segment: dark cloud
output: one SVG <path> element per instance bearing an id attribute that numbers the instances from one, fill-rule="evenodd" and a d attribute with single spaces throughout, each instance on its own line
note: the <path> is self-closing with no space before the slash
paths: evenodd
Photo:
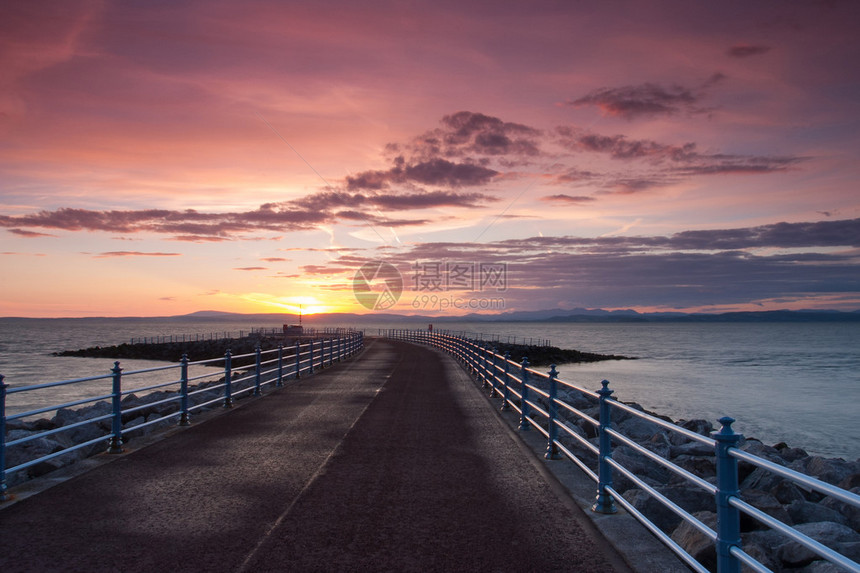
<path id="1" fill-rule="evenodd" d="M 736 58 L 742 58 L 764 54 L 770 51 L 771 47 L 763 45 L 738 44 L 731 47 L 726 52 L 728 56 Z"/>
<path id="2" fill-rule="evenodd" d="M 535 309 L 554 307 L 559 300 L 576 306 L 613 307 L 664 305 L 677 308 L 781 299 L 790 300 L 827 294 L 855 294 L 860 292 L 860 281 L 856 271 L 857 252 L 815 252 L 810 249 L 860 246 L 860 219 L 850 220 L 776 224 L 745 228 L 683 232 L 668 236 L 632 237 L 536 237 L 484 243 L 422 243 L 400 251 L 381 249 L 363 256 L 353 255 L 338 258 L 325 265 L 309 265 L 302 270 L 309 274 L 350 276 L 365 262 L 383 259 L 399 268 L 409 289 L 419 290 L 414 276 L 424 263 L 462 262 L 466 264 L 494 263 L 506 265 L 507 289 L 502 294 L 510 307 Z M 760 254 L 759 249 L 782 249 L 771 254 Z M 478 295 L 489 296 L 500 294 L 488 289 Z"/>
<path id="3" fill-rule="evenodd" d="M 442 159 L 487 167 L 494 162 L 503 167 L 510 167 L 528 163 L 542 153 L 540 148 L 541 130 L 521 124 L 503 121 L 499 118 L 469 111 L 462 111 L 442 117 L 439 127 L 424 133 L 405 143 L 389 143 L 386 148 L 388 155 L 404 165 L 416 165 Z M 366 185 L 378 184 L 379 173 L 375 172 L 367 178 Z"/>
<path id="4" fill-rule="evenodd" d="M 574 128 L 563 126 L 556 129 L 557 142 L 565 148 L 575 152 L 604 154 L 616 160 L 627 161 L 645 161 L 661 168 L 660 174 L 664 180 L 659 184 L 665 184 L 679 177 L 730 174 L 761 174 L 786 171 L 809 159 L 805 157 L 791 156 L 766 156 L 700 153 L 696 143 L 668 144 L 642 139 L 632 140 L 623 135 L 608 136 Z M 597 178 L 591 173 L 572 170 L 567 178 L 571 180 Z M 604 175 L 604 179 L 616 180 L 609 185 L 617 185 L 617 178 Z M 647 179 L 658 182 L 652 174 Z M 566 175 L 556 179 L 562 183 Z"/>
<path id="5" fill-rule="evenodd" d="M 268 270 L 268 268 L 267 267 L 255 266 L 252 266 L 248 267 L 243 267 L 233 268 L 233 270 L 240 271 L 261 271 Z"/>
<path id="6" fill-rule="evenodd" d="M 579 107 L 592 105 L 598 107 L 604 114 L 632 119 L 641 116 L 674 114 L 683 111 L 695 111 L 699 98 L 692 90 L 679 86 L 674 86 L 667 88 L 651 83 L 646 83 L 638 86 L 626 86 L 615 88 L 602 88 L 595 90 L 580 98 L 568 102 L 571 106 Z"/>
<path id="7" fill-rule="evenodd" d="M 380 226 L 404 226 L 426 224 L 429 219 L 389 218 L 383 212 L 449 207 L 456 208 L 473 208 L 497 201 L 495 197 L 484 193 L 447 191 L 392 193 L 373 192 L 367 193 L 352 193 L 341 191 L 324 191 L 291 201 L 264 204 L 253 210 L 244 212 L 206 213 L 194 210 L 173 211 L 169 210 L 105 211 L 65 208 L 26 215 L 10 216 L 0 215 L 0 227 L 9 227 L 12 232 L 26 236 L 43 235 L 21 227 L 29 227 L 75 231 L 100 231 L 129 233 L 148 232 L 171 235 L 174 240 L 189 242 L 217 242 L 239 238 L 248 239 L 241 234 L 271 231 L 282 232 L 307 230 L 342 220 Z"/>
<path id="8" fill-rule="evenodd" d="M 702 156 L 697 152 L 695 143 L 688 143 L 680 145 L 672 145 L 662 144 L 652 140 L 631 140 L 623 135 L 607 136 L 567 127 L 560 127 L 557 131 L 560 143 L 570 150 L 578 152 L 590 152 L 607 154 L 614 159 L 628 160 L 633 159 L 649 159 L 659 161 L 669 160 L 679 162 L 687 162 Z"/>
<path id="9" fill-rule="evenodd" d="M 45 233 L 42 233 L 15 228 L 8 229 L 8 231 L 13 234 L 23 237 L 29 238 L 48 237 L 57 237 L 57 235 Z"/>
<path id="10" fill-rule="evenodd" d="M 573 196 L 565 194 L 555 194 L 552 195 L 541 197 L 541 201 L 545 201 L 560 204 L 582 204 L 595 201 L 595 198 L 587 196 Z"/>
<path id="11" fill-rule="evenodd" d="M 291 260 L 286 258 L 280 257 L 264 257 L 266 258 L 262 258 L 259 260 L 266 262 L 286 262 Z"/>
<path id="12" fill-rule="evenodd" d="M 368 171 L 347 177 L 347 189 L 352 190 L 382 190 L 398 184 L 402 185 L 415 184 L 451 187 L 452 188 L 481 185 L 488 183 L 499 172 L 481 165 L 466 163 L 456 163 L 440 158 L 435 158 L 412 164 L 407 163 L 402 157 L 397 157 L 394 165 L 391 169 L 384 171 Z"/>
<path id="13" fill-rule="evenodd" d="M 103 252 L 92 256 L 98 258 L 129 257 L 168 257 L 181 256 L 181 253 L 157 252 L 122 251 L 112 251 L 108 252 Z"/>
<path id="14" fill-rule="evenodd" d="M 568 169 L 564 174 L 557 176 L 555 180 L 559 183 L 575 183 L 592 181 L 601 177 L 599 174 L 591 171 L 575 169 Z"/>

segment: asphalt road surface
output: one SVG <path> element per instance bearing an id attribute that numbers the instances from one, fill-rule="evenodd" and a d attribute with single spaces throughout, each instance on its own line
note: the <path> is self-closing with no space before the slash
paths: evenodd
<path id="1" fill-rule="evenodd" d="M 495 413 L 484 396 L 449 357 L 429 348 L 384 340 L 371 340 L 360 357 L 255 399 L 230 412 L 193 426 L 0 510 L 0 572 L 31 571 L 218 572 L 299 571 L 627 571 L 625 564 L 551 479 L 547 478 Z"/>

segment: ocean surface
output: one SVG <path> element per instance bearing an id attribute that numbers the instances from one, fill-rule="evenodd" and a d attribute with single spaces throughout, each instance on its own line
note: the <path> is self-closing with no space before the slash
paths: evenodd
<path id="1" fill-rule="evenodd" d="M 435 324 L 435 329 L 479 333 L 504 340 L 511 336 L 550 340 L 553 346 L 638 357 L 634 360 L 557 365 L 562 379 L 595 391 L 606 378 L 618 399 L 637 402 L 647 409 L 679 419 L 703 418 L 714 421 L 726 414 L 736 419 L 735 431 L 771 444 L 783 441 L 814 454 L 849 459 L 860 459 L 860 323 L 671 323 L 585 324 L 468 322 Z M 113 360 L 51 356 L 52 352 L 128 342 L 133 338 L 171 335 L 188 337 L 246 333 L 253 328 L 280 327 L 280 323 L 258 324 L 233 320 L 220 322 L 168 319 L 0 319 L 0 372 L 11 386 L 25 385 L 104 374 L 113 366 Z M 9 396 L 8 413 L 40 406 L 37 401 L 19 402 L 27 393 Z M 369 321 L 364 323 L 318 325 L 362 327 L 369 336 L 394 325 Z M 164 365 L 153 361 L 122 360 L 125 371 Z M 397 328 L 427 328 L 427 322 L 396 324 Z"/>

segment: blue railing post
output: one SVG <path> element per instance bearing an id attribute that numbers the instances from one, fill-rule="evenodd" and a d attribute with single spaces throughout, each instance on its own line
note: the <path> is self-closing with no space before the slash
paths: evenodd
<path id="1" fill-rule="evenodd" d="M 262 353 L 260 345 L 257 345 L 255 349 L 255 386 L 253 394 L 255 396 L 261 396 L 261 387 Z"/>
<path id="2" fill-rule="evenodd" d="M 121 388 L 122 370 L 120 366 L 120 362 L 116 361 L 112 370 L 113 375 L 112 382 L 112 432 L 107 452 L 112 454 L 123 453 L 122 442 L 122 417 L 121 404 L 122 392 Z"/>
<path id="3" fill-rule="evenodd" d="M 277 375 L 276 386 L 278 387 L 283 386 L 283 345 L 279 344 L 278 348 L 277 363 Z"/>
<path id="4" fill-rule="evenodd" d="M 503 402 L 501 408 L 502 411 L 510 411 L 510 405 L 509 401 L 510 399 L 509 380 L 510 382 L 509 373 L 510 352 L 506 351 L 504 355 L 503 392 Z"/>
<path id="5" fill-rule="evenodd" d="M 549 374 L 548 423 L 548 440 L 545 458 L 549 460 L 561 459 L 556 442 L 558 438 L 558 429 L 556 423 L 558 407 L 556 402 L 557 398 L 557 375 L 556 366 L 552 364 Z"/>
<path id="6" fill-rule="evenodd" d="M 232 389 L 232 357 L 231 350 L 227 349 L 225 353 L 225 396 L 223 406 L 226 408 L 232 408 L 233 404 Z"/>
<path id="7" fill-rule="evenodd" d="M 301 366 L 301 359 L 300 355 L 301 353 L 301 349 L 299 340 L 296 340 L 295 345 L 295 378 L 300 380 L 301 376 L 300 370 Z"/>
<path id="8" fill-rule="evenodd" d="M 313 375 L 314 367 L 314 340 L 312 339 L 309 344 L 309 364 L 308 373 Z"/>
<path id="9" fill-rule="evenodd" d="M 497 389 L 497 354 L 498 350 L 495 346 L 492 348 L 492 352 L 490 364 L 490 384 L 491 382 L 490 396 L 493 397 Z"/>
<path id="10" fill-rule="evenodd" d="M 188 359 L 187 354 L 183 354 L 181 358 L 180 393 L 180 415 L 179 426 L 186 426 L 190 425 L 189 419 L 188 402 Z"/>
<path id="11" fill-rule="evenodd" d="M 724 417 L 719 419 L 722 428 L 717 432 L 711 433 L 716 442 L 715 450 L 717 479 L 716 505 L 717 515 L 717 538 L 716 542 L 717 564 L 717 573 L 740 573 L 741 569 L 739 560 L 730 554 L 731 546 L 741 547 L 740 522 L 740 511 L 729 504 L 729 499 L 739 494 L 738 473 L 738 464 L 737 459 L 731 456 L 728 450 L 738 444 L 744 435 L 734 433 L 731 427 L 735 420 L 730 417 Z"/>
<path id="12" fill-rule="evenodd" d="M 529 396 L 528 381 L 529 383 L 529 371 L 528 373 L 529 363 L 527 357 L 523 357 L 521 368 L 522 391 L 521 406 L 521 417 L 518 429 L 522 431 L 530 430 L 531 426 L 528 418 L 529 408 L 528 402 Z"/>
<path id="13" fill-rule="evenodd" d="M 598 493 L 595 504 L 591 508 L 593 512 L 608 514 L 617 513 L 612 495 L 604 488 L 613 486 L 612 466 L 606 461 L 612 456 L 611 445 L 611 438 L 607 431 L 611 426 L 611 409 L 608 399 L 614 391 L 608 389 L 609 381 L 602 380 L 602 388 L 598 391 L 599 397 L 599 445 L 598 468 Z"/>
<path id="14" fill-rule="evenodd" d="M 479 344 L 478 347 L 480 354 L 479 370 L 480 376 L 482 380 L 482 388 L 488 388 L 487 371 L 487 362 L 486 349 L 483 344 Z"/>
<path id="15" fill-rule="evenodd" d="M 11 498 L 7 493 L 6 466 L 6 401 L 8 385 L 4 381 L 5 377 L 0 374 L 0 501 L 5 501 Z"/>

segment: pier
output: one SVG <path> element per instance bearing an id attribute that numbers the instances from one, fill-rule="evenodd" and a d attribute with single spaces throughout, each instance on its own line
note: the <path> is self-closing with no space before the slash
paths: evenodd
<path id="1" fill-rule="evenodd" d="M 525 356 L 519 364 L 497 350 L 497 343 L 425 331 L 390 330 L 366 341 L 361 331 L 295 348 L 291 357 L 284 347 L 201 361 L 155 369 L 181 372 L 181 380 L 150 385 L 150 390 L 180 383 L 179 393 L 123 408 L 122 368 L 115 367 L 112 411 L 65 426 L 0 442 L 0 462 L 7 448 L 109 419 L 110 433 L 69 447 L 68 451 L 109 439 L 109 452 L 88 460 L 76 474 L 30 496 L 48 477 L 12 487 L 0 507 L 0 567 L 4 572 L 37 570 L 138 571 L 392 570 L 401 571 L 500 570 L 669 571 L 780 571 L 825 561 L 849 571 L 859 571 L 857 463 L 809 457 L 799 448 L 776 449 L 734 433 L 730 417 L 721 418 L 718 432 L 704 419 L 680 425 L 615 399 L 606 380 L 596 392 L 562 379 L 553 364 L 547 372 L 533 368 Z M 122 442 L 140 427 L 175 419 L 179 420 L 162 440 Z M 222 380 L 193 388 L 188 383 L 211 375 L 189 376 L 188 367 L 215 361 L 224 367 Z M 12 474 L 65 454 L 58 452 L 10 468 Z M 0 380 L 1 398 L 28 388 L 9 388 Z M 173 406 L 158 417 L 150 410 L 154 404 Z M 1 413 L 4 426 L 25 416 Z M 232 397 L 241 394 L 249 398 L 235 409 Z M 128 422 L 142 411 L 155 418 Z M 200 408 L 216 403 L 224 409 L 206 412 Z M 246 367 L 233 368 L 233 358 L 246 360 Z"/>
<path id="2" fill-rule="evenodd" d="M 402 342 L 373 339 L 359 357 L 296 382 L 138 450 L 131 449 L 112 461 L 0 510 L 0 567 L 4 572 L 48 570 L 125 571 L 226 571 L 395 570 L 399 571 L 526 570 L 629 571 L 627 565 L 553 479 L 540 470 L 462 369 L 439 351 Z"/>

